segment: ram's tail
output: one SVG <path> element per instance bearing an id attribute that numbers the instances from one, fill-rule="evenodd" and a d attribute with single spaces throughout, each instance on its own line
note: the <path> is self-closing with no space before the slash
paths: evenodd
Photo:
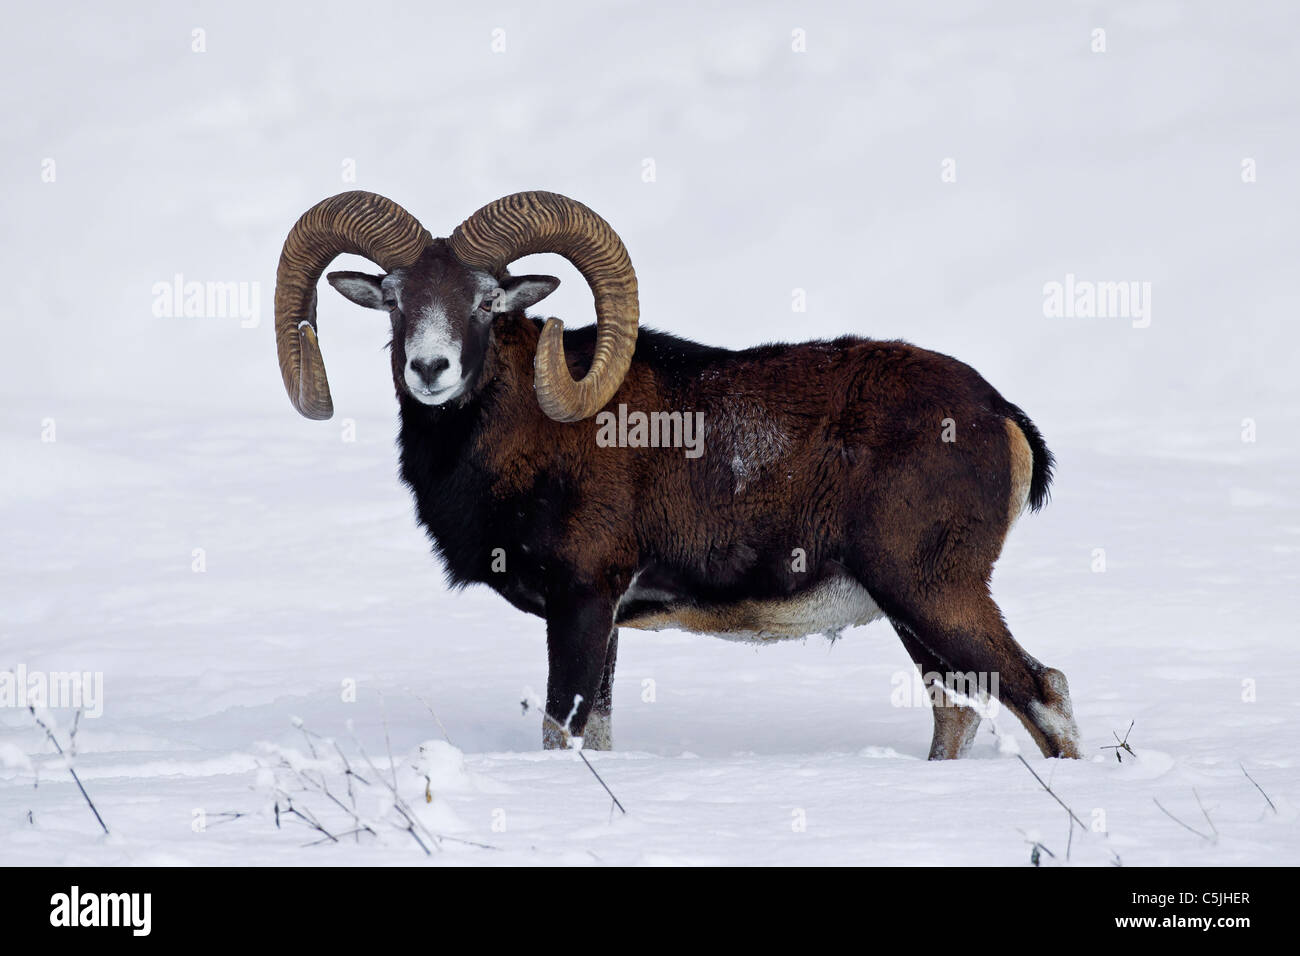
<path id="1" fill-rule="evenodd" d="M 1020 429 L 1029 445 L 1032 455 L 1031 473 L 1027 498 L 1028 507 L 1035 512 L 1041 509 L 1047 502 L 1050 496 L 1049 490 L 1055 463 L 1054 457 L 1048 448 L 1039 429 L 1019 407 L 1008 403 L 1001 412 Z"/>

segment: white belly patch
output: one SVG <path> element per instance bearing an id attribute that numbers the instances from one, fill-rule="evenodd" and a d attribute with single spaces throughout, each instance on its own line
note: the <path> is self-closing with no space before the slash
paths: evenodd
<path id="1" fill-rule="evenodd" d="M 620 622 L 620 626 L 644 630 L 678 629 L 694 633 L 710 634 L 730 640 L 764 642 L 822 634 L 835 639 L 846 628 L 867 624 L 882 617 L 883 613 L 865 589 L 850 577 L 836 576 L 825 579 L 807 590 L 779 599 L 748 599 L 725 605 L 710 606 L 682 605 L 636 615 Z"/>

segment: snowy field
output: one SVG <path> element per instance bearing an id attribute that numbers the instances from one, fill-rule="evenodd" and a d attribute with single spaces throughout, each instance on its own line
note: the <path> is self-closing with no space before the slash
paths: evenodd
<path id="1" fill-rule="evenodd" d="M 1300 14 L 1280 3 L 719 4 L 398 5 L 321 4 L 309 14 L 242 2 L 28 7 L 0 38 L 5 281 L 0 358 L 0 668 L 102 675 L 101 714 L 78 721 L 73 765 L 112 834 L 106 836 L 27 709 L 0 706 L 0 864 L 1029 864 L 1032 839 L 1065 861 L 1067 816 L 1013 754 L 1014 749 L 1095 832 L 1073 831 L 1072 864 L 1300 864 L 1299 387 L 1300 70 L 1294 48 Z M 333 422 L 306 422 L 285 399 L 274 357 L 271 304 L 279 244 L 298 215 L 322 197 L 353 187 L 390 195 L 443 235 L 484 202 L 523 188 L 555 189 L 593 206 L 621 232 L 639 272 L 644 323 L 722 346 L 841 334 L 900 337 L 965 359 L 1038 422 L 1060 463 L 1051 506 L 1015 528 L 993 588 L 1021 644 L 1068 675 L 1088 760 L 1046 761 L 1009 716 L 982 728 L 970 760 L 927 763 L 931 715 L 903 700 L 912 664 L 887 624 L 764 648 L 673 632 L 621 634 L 612 751 L 588 758 L 628 812 L 620 814 L 578 754 L 540 751 L 540 720 L 519 701 L 546 688 L 544 626 L 484 589 L 448 593 L 397 476 L 386 324 L 322 287 L 320 328 L 337 410 Z M 1105 317 L 1051 315 L 1044 286 L 1068 279 L 1145 287 L 1141 309 Z M 351 806 L 335 750 L 294 721 L 348 755 L 361 817 L 377 832 L 329 842 L 288 812 L 275 824 L 276 785 L 336 836 L 356 827 L 349 813 L 275 766 L 285 758 Z M 174 280 L 243 283 L 251 298 L 244 314 L 187 316 L 159 300 Z M 592 303 L 576 271 L 550 256 L 518 267 L 564 278 L 545 311 L 585 325 Z M 446 841 L 429 857 L 399 825 L 401 807 Z M 41 712 L 66 749 L 74 710 Z M 1132 755 L 1101 749 L 1132 724 Z"/>

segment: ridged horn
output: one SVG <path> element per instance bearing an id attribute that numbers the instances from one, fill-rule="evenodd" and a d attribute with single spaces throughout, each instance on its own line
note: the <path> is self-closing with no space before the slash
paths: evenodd
<path id="1" fill-rule="evenodd" d="M 577 422 L 599 411 L 619 389 L 630 365 L 636 341 L 639 312 L 636 276 L 623 243 L 608 223 L 588 207 L 565 196 L 540 190 L 510 194 L 478 210 L 456 229 L 448 241 L 454 255 L 465 264 L 499 276 L 511 262 L 527 254 L 554 253 L 564 256 L 578 269 L 594 293 L 597 324 L 594 358 L 585 376 L 576 382 L 567 370 L 563 342 L 563 323 L 554 317 L 545 321 L 535 359 L 535 391 L 540 407 L 552 420 Z"/>
<path id="2" fill-rule="evenodd" d="M 284 383 L 294 407 L 305 417 L 318 420 L 329 419 L 333 413 L 332 399 L 316 333 L 316 286 L 324 269 L 338 255 L 347 253 L 365 256 L 387 272 L 414 263 L 433 239 L 416 218 L 390 199 L 364 191 L 349 191 L 321 201 L 302 215 L 286 237 L 278 265 L 275 295 L 275 323 L 277 354 Z"/>

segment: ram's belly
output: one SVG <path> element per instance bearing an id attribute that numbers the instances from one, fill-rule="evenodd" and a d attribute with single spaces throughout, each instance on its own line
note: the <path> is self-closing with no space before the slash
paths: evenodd
<path id="1" fill-rule="evenodd" d="M 708 606 L 693 603 L 668 601 L 657 607 L 636 610 L 619 620 L 619 626 L 645 630 L 677 629 L 735 640 L 764 642 L 820 634 L 836 636 L 843 630 L 879 619 L 884 615 L 866 590 L 850 578 L 837 576 L 826 579 L 803 591 L 778 599 L 747 599 L 723 605 Z"/>

